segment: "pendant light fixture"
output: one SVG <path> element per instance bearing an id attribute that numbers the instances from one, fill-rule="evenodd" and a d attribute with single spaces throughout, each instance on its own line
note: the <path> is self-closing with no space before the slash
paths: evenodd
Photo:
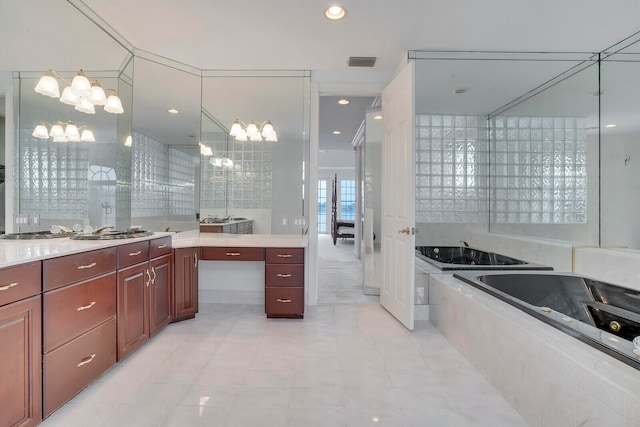
<path id="1" fill-rule="evenodd" d="M 53 70 L 49 70 L 40 79 L 34 90 L 43 95 L 55 98 L 59 98 L 61 102 L 74 106 L 76 110 L 87 114 L 95 114 L 95 106 L 104 106 L 104 110 L 109 113 L 116 114 L 122 114 L 124 111 L 121 100 L 113 89 L 109 89 L 110 96 L 107 97 L 103 88 L 97 80 L 90 81 L 85 74 L 83 70 L 80 70 L 70 83 Z M 67 84 L 61 95 L 59 90 L 58 79 Z"/>
<path id="2" fill-rule="evenodd" d="M 260 123 L 253 121 L 251 121 L 248 125 L 237 118 L 232 125 L 230 130 L 229 135 L 234 137 L 236 141 L 264 141 L 262 140 L 277 142 L 277 135 L 273 126 L 270 120 Z"/>
<path id="3" fill-rule="evenodd" d="M 33 137 L 40 139 L 47 139 L 52 138 L 54 142 L 95 142 L 95 137 L 91 129 L 89 129 L 86 125 L 79 127 L 72 121 L 65 123 L 58 121 L 53 124 L 45 122 L 40 122 L 35 128 L 32 134 Z M 47 125 L 51 126 L 50 130 L 47 129 Z"/>

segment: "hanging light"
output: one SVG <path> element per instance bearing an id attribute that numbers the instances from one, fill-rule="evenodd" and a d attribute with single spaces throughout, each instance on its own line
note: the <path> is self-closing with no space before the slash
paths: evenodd
<path id="1" fill-rule="evenodd" d="M 109 96 L 106 100 L 106 103 L 104 107 L 104 110 L 110 113 L 117 114 L 121 114 L 124 112 L 120 98 L 116 95 L 115 91 L 111 90 Z"/>
<path id="2" fill-rule="evenodd" d="M 40 79 L 37 84 L 35 88 L 35 92 L 54 98 L 59 98 L 60 96 L 59 87 L 53 70 L 49 70 Z"/>
<path id="3" fill-rule="evenodd" d="M 91 82 L 91 101 L 94 105 L 103 106 L 106 104 L 106 95 L 103 89 L 100 84 L 96 79 Z"/>
<path id="4" fill-rule="evenodd" d="M 46 122 L 40 122 L 35 128 L 32 134 L 33 137 L 40 139 L 47 139 L 52 138 L 54 142 L 95 142 L 95 137 L 91 129 L 86 126 L 82 126 L 78 127 L 74 122 L 70 121 L 65 124 L 59 121 L 57 121 L 52 125 Z M 47 125 L 51 126 L 50 130 L 47 129 Z M 81 129 L 83 133 L 79 133 Z"/>
<path id="5" fill-rule="evenodd" d="M 199 143 L 200 149 L 200 154 L 204 156 L 213 156 L 213 152 L 211 148 L 207 145 L 201 142 Z"/>
<path id="6" fill-rule="evenodd" d="M 95 114 L 95 106 L 104 106 L 104 110 L 109 113 L 120 114 L 124 112 L 121 101 L 114 90 L 110 90 L 110 94 L 108 99 L 103 88 L 97 80 L 89 81 L 83 70 L 79 71 L 70 84 L 63 78 L 53 70 L 49 70 L 40 79 L 35 88 L 36 92 L 50 97 L 59 98 L 61 102 L 74 106 L 76 110 L 89 114 Z M 58 79 L 67 84 L 60 97 Z"/>
<path id="7" fill-rule="evenodd" d="M 232 125 L 230 130 L 229 135 L 234 137 L 236 141 L 245 141 L 249 140 L 252 141 L 277 141 L 277 135 L 270 120 L 268 120 L 262 123 L 258 123 L 252 120 L 248 125 L 237 118 Z"/>
<path id="8" fill-rule="evenodd" d="M 131 147 L 132 145 L 132 136 L 130 135 L 128 135 L 125 140 L 124 145 L 128 147 Z"/>
<path id="9" fill-rule="evenodd" d="M 80 141 L 85 142 L 95 142 L 95 138 L 93 132 L 89 129 L 88 128 L 83 130 L 80 137 Z"/>

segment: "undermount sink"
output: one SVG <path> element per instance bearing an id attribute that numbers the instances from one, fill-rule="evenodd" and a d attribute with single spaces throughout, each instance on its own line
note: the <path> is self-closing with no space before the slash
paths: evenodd
<path id="1" fill-rule="evenodd" d="M 70 237 L 75 235 L 75 233 L 64 233 L 66 232 L 58 233 L 52 233 L 49 231 L 38 231 L 34 232 L 27 232 L 15 233 L 0 235 L 0 239 L 15 240 L 47 239 L 62 238 Z"/>
<path id="2" fill-rule="evenodd" d="M 73 235 L 70 239 L 77 240 L 104 240 L 125 239 L 143 237 L 150 236 L 155 233 L 151 231 L 139 230 L 115 230 L 113 231 L 107 231 L 100 233 L 84 233 Z"/>

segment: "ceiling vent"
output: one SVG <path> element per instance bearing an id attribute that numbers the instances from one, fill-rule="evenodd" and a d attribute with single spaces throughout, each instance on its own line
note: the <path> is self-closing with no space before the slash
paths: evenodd
<path id="1" fill-rule="evenodd" d="M 351 67 L 374 67 L 375 64 L 377 59 L 376 57 L 349 57 L 348 65 Z"/>

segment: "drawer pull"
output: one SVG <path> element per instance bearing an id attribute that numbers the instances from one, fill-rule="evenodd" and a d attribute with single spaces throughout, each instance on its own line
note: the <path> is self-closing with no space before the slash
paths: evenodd
<path id="1" fill-rule="evenodd" d="M 292 275 L 290 274 L 283 274 L 279 273 L 278 272 L 277 277 L 286 278 L 292 277 Z"/>
<path id="2" fill-rule="evenodd" d="M 167 247 L 167 245 L 161 245 L 157 246 L 157 249 L 163 249 Z"/>
<path id="3" fill-rule="evenodd" d="M 135 252 L 129 253 L 129 256 L 137 256 L 141 254 L 141 251 L 139 251 Z"/>
<path id="4" fill-rule="evenodd" d="M 18 285 L 20 283 L 16 282 L 13 282 L 15 283 L 11 283 L 5 286 L 0 287 L 0 291 L 5 291 Z"/>
<path id="5" fill-rule="evenodd" d="M 290 303 L 293 301 L 290 299 L 281 299 L 279 298 L 275 301 L 282 303 Z"/>
<path id="6" fill-rule="evenodd" d="M 77 308 L 78 313 L 80 311 L 86 310 L 92 308 L 95 304 L 96 306 L 96 301 L 92 301 L 90 304 L 83 306 Z"/>
<path id="7" fill-rule="evenodd" d="M 96 354 L 92 354 L 92 355 L 86 358 L 85 358 L 79 363 L 77 365 L 78 368 L 92 362 L 96 356 Z"/>
<path id="8" fill-rule="evenodd" d="M 78 266 L 77 268 L 78 270 L 89 269 L 97 265 L 96 261 L 95 263 L 94 261 L 93 263 L 85 265 Z"/>
<path id="9" fill-rule="evenodd" d="M 153 274 L 153 278 L 151 279 L 151 283 L 154 284 L 155 284 L 155 280 L 157 276 L 155 270 L 154 266 L 153 268 L 152 266 L 151 271 Z"/>
<path id="10" fill-rule="evenodd" d="M 149 269 L 145 270 L 146 276 L 147 274 L 147 279 L 145 283 L 146 287 L 149 287 L 149 285 L 151 281 L 151 276 L 149 270 L 147 270 Z"/>
<path id="11" fill-rule="evenodd" d="M 197 268 L 198 266 L 198 256 L 196 252 L 194 255 L 194 268 Z"/>
<path id="12" fill-rule="evenodd" d="M 294 255 L 290 254 L 277 254 L 277 257 L 284 258 L 290 258 Z"/>
<path id="13" fill-rule="evenodd" d="M 226 256 L 240 256 L 241 254 L 237 252 L 228 252 L 227 251 Z"/>

